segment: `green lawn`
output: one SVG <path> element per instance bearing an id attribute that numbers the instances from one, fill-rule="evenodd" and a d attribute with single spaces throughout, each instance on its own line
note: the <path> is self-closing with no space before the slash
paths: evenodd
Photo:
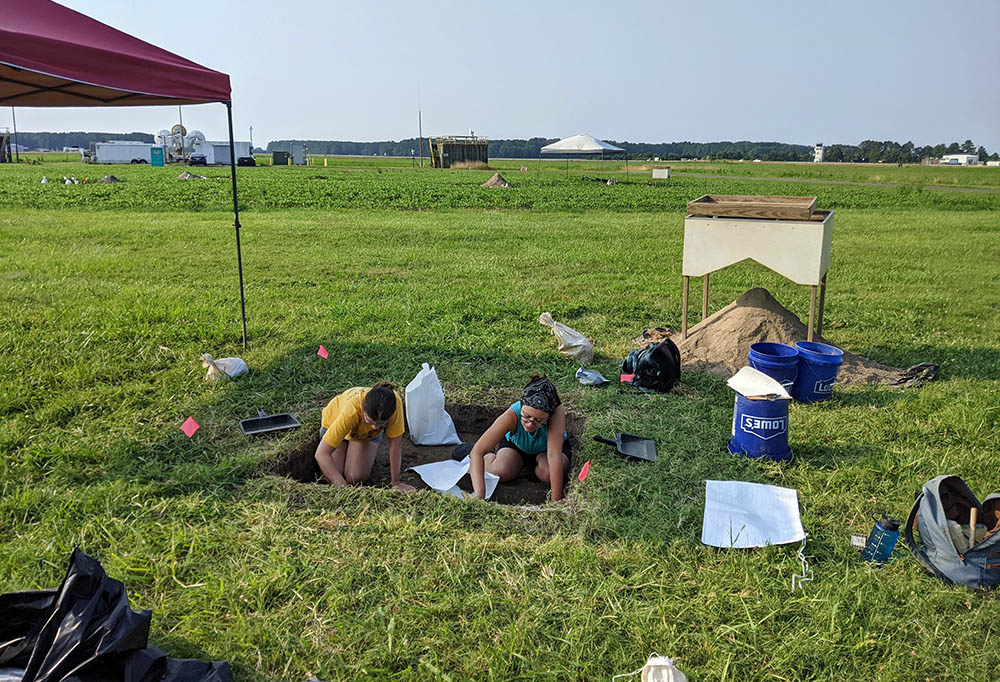
<path id="1" fill-rule="evenodd" d="M 998 600 L 935 583 L 901 547 L 884 571 L 863 564 L 849 545 L 850 534 L 866 534 L 876 513 L 905 516 L 920 484 L 941 472 L 960 474 L 980 497 L 999 489 L 1000 411 L 1000 201 L 993 195 L 684 177 L 663 186 L 643 181 L 609 188 L 555 172 L 514 174 L 514 192 L 477 188 L 490 173 L 368 168 L 241 169 L 242 231 L 250 349 L 241 349 L 235 248 L 223 169 L 206 170 L 216 181 L 176 181 L 180 169 L 48 165 L 0 169 L 0 415 L 0 592 L 54 586 L 74 546 L 83 548 L 126 584 L 134 608 L 154 608 L 152 642 L 176 656 L 228 659 L 240 680 L 469 679 L 603 679 L 638 668 L 652 650 L 674 657 L 691 680 L 987 680 L 1000 668 Z M 791 441 L 797 460 L 785 467 L 730 457 L 724 449 L 732 415 L 732 391 L 707 375 L 686 374 L 675 393 L 659 396 L 581 387 L 538 316 L 543 311 L 596 339 L 596 368 L 611 378 L 637 331 L 651 325 L 680 325 L 683 204 L 705 192 L 812 193 L 837 214 L 824 335 L 845 349 L 900 367 L 927 360 L 942 365 L 940 380 L 919 390 L 841 389 L 829 404 L 791 406 Z M 508 405 L 532 371 L 548 372 L 571 410 L 588 418 L 580 462 L 593 460 L 588 480 L 570 487 L 567 501 L 536 511 L 372 488 L 334 489 L 263 475 L 269 463 L 312 442 L 323 402 L 345 388 L 385 379 L 404 386 L 424 361 L 434 364 L 452 401 Z M 699 544 L 705 479 L 748 480 L 797 488 L 815 581 L 792 593 L 796 546 L 725 552 Z M 713 310 L 754 286 L 763 286 L 802 318 L 808 313 L 808 292 L 755 265 L 743 263 L 712 276 Z M 621 462 L 589 436 L 626 430 L 658 441 L 660 460 L 649 466 Z M 257 408 L 299 415 L 306 428 L 277 437 L 248 440 L 235 425 Z M 204 383 L 199 354 L 244 357 L 251 374 L 223 386 Z M 52 176 L 115 173 L 122 185 L 38 185 L 45 172 Z M 178 428 L 190 414 L 203 426 L 190 441 Z"/>

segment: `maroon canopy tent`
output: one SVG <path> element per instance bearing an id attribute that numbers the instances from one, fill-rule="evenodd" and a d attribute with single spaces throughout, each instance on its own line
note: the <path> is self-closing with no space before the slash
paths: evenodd
<path id="1" fill-rule="evenodd" d="M 244 349 L 247 342 L 246 321 L 238 209 L 230 79 L 228 75 L 207 68 L 143 41 L 49 0 L 3 0 L 0 16 L 0 105 L 35 107 L 135 106 L 196 104 L 220 102 L 226 105 L 228 115 L 233 204 L 239 275 Z"/>

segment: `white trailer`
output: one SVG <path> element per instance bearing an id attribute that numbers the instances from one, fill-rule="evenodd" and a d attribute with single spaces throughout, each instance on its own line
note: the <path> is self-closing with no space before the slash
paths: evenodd
<path id="1" fill-rule="evenodd" d="M 117 141 L 102 143 L 92 143 L 89 162 L 102 164 L 143 163 L 149 164 L 151 160 L 151 148 L 158 146 L 162 148 L 162 145 L 155 145 L 150 143 L 127 141 Z"/>
<path id="2" fill-rule="evenodd" d="M 227 165 L 231 163 L 229 141 L 214 141 L 200 140 L 195 143 L 193 147 L 193 153 L 198 154 L 203 154 L 206 158 L 207 165 Z M 234 149 L 237 160 L 242 157 L 251 156 L 250 141 L 234 141 Z"/>

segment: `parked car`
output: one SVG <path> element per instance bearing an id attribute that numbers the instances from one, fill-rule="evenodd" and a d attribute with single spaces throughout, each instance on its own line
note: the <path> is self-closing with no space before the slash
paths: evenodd
<path id="1" fill-rule="evenodd" d="M 207 166 L 207 157 L 203 154 L 193 154 L 189 157 L 188 162 L 190 166 Z"/>
<path id="2" fill-rule="evenodd" d="M 256 165 L 255 157 L 251 156 L 244 156 L 237 159 L 237 166 L 248 166 L 252 167 Z"/>

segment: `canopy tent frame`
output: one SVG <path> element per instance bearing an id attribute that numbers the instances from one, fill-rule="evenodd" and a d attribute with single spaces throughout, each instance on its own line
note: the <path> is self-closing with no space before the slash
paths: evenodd
<path id="1" fill-rule="evenodd" d="M 601 154 L 602 169 L 606 153 L 620 153 L 624 155 L 626 174 L 626 179 L 629 179 L 628 154 L 625 149 L 609 144 L 585 134 L 580 134 L 569 138 L 564 138 L 554 143 L 541 147 L 539 151 L 536 176 L 540 176 L 540 164 L 542 154 L 564 154 L 566 162 L 566 174 L 568 178 L 569 156 L 574 155 L 591 155 Z"/>
<path id="2" fill-rule="evenodd" d="M 243 349 L 247 349 L 247 328 L 239 214 L 231 90 L 229 76 L 202 66 L 49 0 L 6 0 L 5 12 L 0 17 L 0 104 L 25 107 L 147 106 L 221 103 L 226 106 L 229 136 L 230 164 L 240 295 Z"/>

